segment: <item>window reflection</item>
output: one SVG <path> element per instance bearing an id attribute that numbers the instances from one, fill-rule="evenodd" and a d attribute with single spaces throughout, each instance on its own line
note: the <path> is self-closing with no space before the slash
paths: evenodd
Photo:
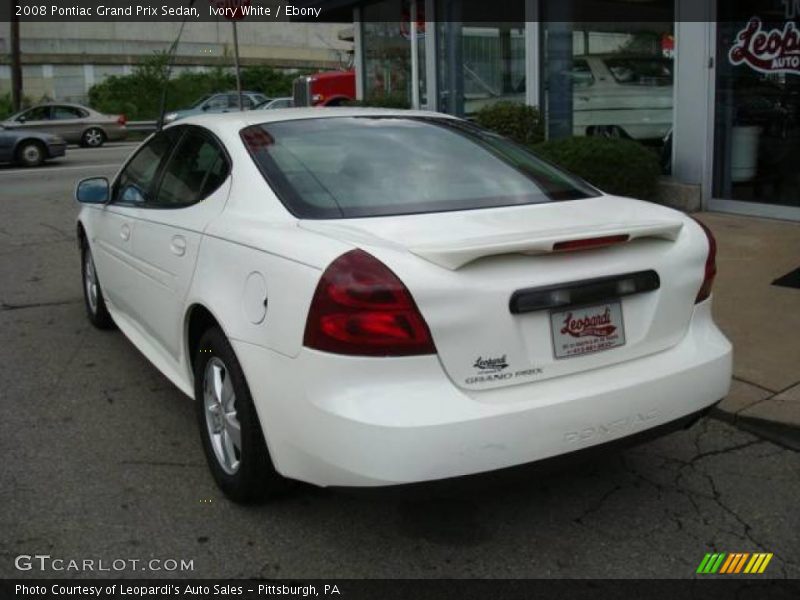
<path id="1" fill-rule="evenodd" d="M 781 6 L 767 7 L 763 3 L 751 0 L 739 3 L 739 12 L 724 2 L 718 2 L 716 92 L 715 101 L 715 138 L 713 194 L 718 198 L 794 206 L 800 206 L 800 179 L 797 173 L 797 157 L 800 146 L 800 65 L 790 44 L 776 42 L 794 37 L 796 18 Z M 759 34 L 777 41 L 770 47 L 758 42 Z M 743 19 L 737 18 L 743 14 L 750 17 Z"/>
<path id="2" fill-rule="evenodd" d="M 653 148 L 660 153 L 665 171 L 669 169 L 670 143 L 673 120 L 674 59 L 673 10 L 664 5 L 665 21 L 655 22 L 600 22 L 594 23 L 550 20 L 543 24 L 544 52 L 541 72 L 545 81 L 544 108 L 550 138 L 595 135 L 633 139 Z M 569 17 L 569 3 L 561 3 L 557 9 Z"/>
<path id="3" fill-rule="evenodd" d="M 438 22 L 439 94 L 440 109 L 461 116 L 470 116 L 485 106 L 501 101 L 525 102 L 525 23 L 464 23 L 453 21 Z"/>
<path id="4" fill-rule="evenodd" d="M 390 0 L 383 1 L 363 6 L 362 33 L 365 97 L 368 101 L 392 104 L 398 106 L 412 106 L 411 76 L 412 70 L 411 60 L 410 1 L 398 2 Z M 425 90 L 425 51 L 424 0 L 417 0 L 417 41 L 419 73 L 420 105 L 425 105 L 427 100 Z"/>

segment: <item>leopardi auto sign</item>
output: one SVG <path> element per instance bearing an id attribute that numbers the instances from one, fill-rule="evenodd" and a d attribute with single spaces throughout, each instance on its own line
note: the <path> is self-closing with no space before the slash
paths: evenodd
<path id="1" fill-rule="evenodd" d="M 744 64 L 761 73 L 779 73 L 800 74 L 800 31 L 793 20 L 786 21 L 783 28 L 766 29 L 759 17 L 752 17 L 745 27 L 736 35 L 734 44 L 729 52 L 730 63 L 734 66 Z"/>

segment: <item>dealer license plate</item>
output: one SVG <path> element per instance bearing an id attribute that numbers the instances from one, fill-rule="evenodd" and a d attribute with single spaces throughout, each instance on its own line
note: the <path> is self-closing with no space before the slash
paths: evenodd
<path id="1" fill-rule="evenodd" d="M 554 354 L 557 359 L 566 358 L 602 351 L 625 345 L 625 333 L 621 305 L 618 300 L 601 304 L 551 312 L 550 317 Z"/>

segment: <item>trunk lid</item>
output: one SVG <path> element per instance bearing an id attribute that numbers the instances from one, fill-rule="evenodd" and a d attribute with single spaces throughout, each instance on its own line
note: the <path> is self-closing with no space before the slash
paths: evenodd
<path id="1" fill-rule="evenodd" d="M 487 389 L 536 381 L 609 365 L 664 350 L 676 344 L 687 332 L 696 294 L 702 282 L 707 243 L 701 229 L 680 213 L 653 204 L 609 196 L 572 201 L 481 210 L 376 218 L 300 222 L 300 227 L 362 247 L 390 267 L 411 291 L 431 331 L 442 365 L 455 384 L 466 389 Z M 627 236 L 628 241 L 607 247 L 567 252 L 553 252 L 556 243 L 608 236 Z M 625 275 L 648 273 L 639 280 L 648 282 L 649 291 L 636 292 Z M 541 298 L 554 300 L 544 310 L 534 307 Z"/>

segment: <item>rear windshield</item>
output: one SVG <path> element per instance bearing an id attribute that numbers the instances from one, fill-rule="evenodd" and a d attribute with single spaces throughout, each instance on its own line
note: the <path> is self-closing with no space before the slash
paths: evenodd
<path id="1" fill-rule="evenodd" d="M 267 123 L 242 129 L 241 137 L 260 170 L 290 212 L 301 218 L 342 218 L 441 212 L 579 199 L 599 195 L 595 189 L 536 157 L 521 146 L 465 122 L 445 118 L 380 117 L 327 117 Z"/>

